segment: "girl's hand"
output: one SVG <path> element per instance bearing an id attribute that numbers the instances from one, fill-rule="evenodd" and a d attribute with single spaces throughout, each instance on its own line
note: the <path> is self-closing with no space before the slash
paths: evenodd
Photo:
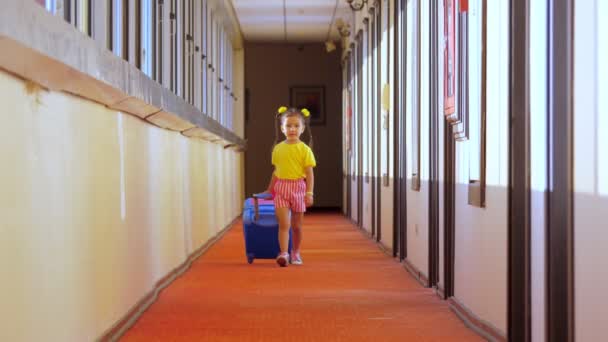
<path id="1" fill-rule="evenodd" d="M 259 193 L 253 194 L 253 197 L 263 199 L 272 199 L 273 196 L 271 192 L 267 190 L 268 191 L 266 191 Z"/>
<path id="2" fill-rule="evenodd" d="M 308 207 L 312 206 L 313 202 L 314 202 L 314 198 L 312 194 L 306 194 L 305 201 L 306 206 Z"/>

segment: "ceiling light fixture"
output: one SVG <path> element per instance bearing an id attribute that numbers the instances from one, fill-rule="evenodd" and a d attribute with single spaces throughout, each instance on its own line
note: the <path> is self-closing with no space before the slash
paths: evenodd
<path id="1" fill-rule="evenodd" d="M 340 36 L 343 38 L 350 36 L 350 25 L 346 23 L 341 19 L 340 18 L 336 20 L 336 27 L 338 31 Z"/>
<path id="2" fill-rule="evenodd" d="M 346 0 L 350 7 L 353 11 L 360 11 L 364 6 L 367 2 L 367 0 Z"/>
<path id="3" fill-rule="evenodd" d="M 336 49 L 336 45 L 335 44 L 331 38 L 331 31 L 334 21 L 339 2 L 339 0 L 336 0 L 333 12 L 332 17 L 328 26 L 328 28 L 326 36 L 326 40 L 325 44 L 326 52 L 329 53 L 335 50 Z"/>

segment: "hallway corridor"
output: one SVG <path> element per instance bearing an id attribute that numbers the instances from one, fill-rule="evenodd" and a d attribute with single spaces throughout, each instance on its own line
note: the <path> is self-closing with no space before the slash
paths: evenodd
<path id="1" fill-rule="evenodd" d="M 123 337 L 120 341 L 475 341 L 481 339 L 463 323 L 433 291 L 418 284 L 401 265 L 389 257 L 344 217 L 337 214 L 316 213 L 305 216 L 303 254 L 304 265 L 279 268 L 273 260 L 256 260 L 250 266 L 245 260 L 241 221 L 237 221 L 221 239 L 194 262 L 191 267 L 160 294 L 158 299 Z"/>

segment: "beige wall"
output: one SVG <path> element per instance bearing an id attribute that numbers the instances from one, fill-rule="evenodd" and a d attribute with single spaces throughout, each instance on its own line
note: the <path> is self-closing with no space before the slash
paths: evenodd
<path id="1" fill-rule="evenodd" d="M 314 150 L 318 164 L 315 170 L 315 205 L 323 207 L 340 207 L 342 203 L 341 108 L 341 74 L 339 58 L 341 52 L 326 53 L 322 44 L 289 45 L 277 44 L 247 44 L 245 50 L 245 83 L 249 93 L 248 119 L 245 125 L 245 131 L 248 147 L 246 154 L 246 195 L 266 190 L 272 171 L 270 160 L 271 147 L 274 139 L 274 127 L 273 114 L 281 105 L 289 105 L 289 87 L 293 85 L 325 85 L 325 98 L 326 124 L 322 126 L 313 126 Z"/>
<path id="2" fill-rule="evenodd" d="M 127 313 L 160 279 L 182 263 L 193 250 L 200 246 L 240 213 L 242 180 L 240 173 L 243 155 L 202 140 L 188 138 L 178 133 L 153 126 L 140 119 L 70 95 L 42 90 L 0 71 L 0 123 L 0 257 L 0 341 L 90 341 L 98 337 Z"/>

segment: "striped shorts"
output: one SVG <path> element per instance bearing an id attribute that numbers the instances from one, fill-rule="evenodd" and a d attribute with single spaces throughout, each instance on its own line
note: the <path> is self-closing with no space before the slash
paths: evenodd
<path id="1" fill-rule="evenodd" d="M 305 200 L 306 190 L 306 183 L 304 179 L 288 180 L 290 179 L 278 179 L 275 183 L 273 188 L 274 198 L 274 203 L 276 208 L 289 208 L 294 212 L 305 212 L 306 210 Z"/>

